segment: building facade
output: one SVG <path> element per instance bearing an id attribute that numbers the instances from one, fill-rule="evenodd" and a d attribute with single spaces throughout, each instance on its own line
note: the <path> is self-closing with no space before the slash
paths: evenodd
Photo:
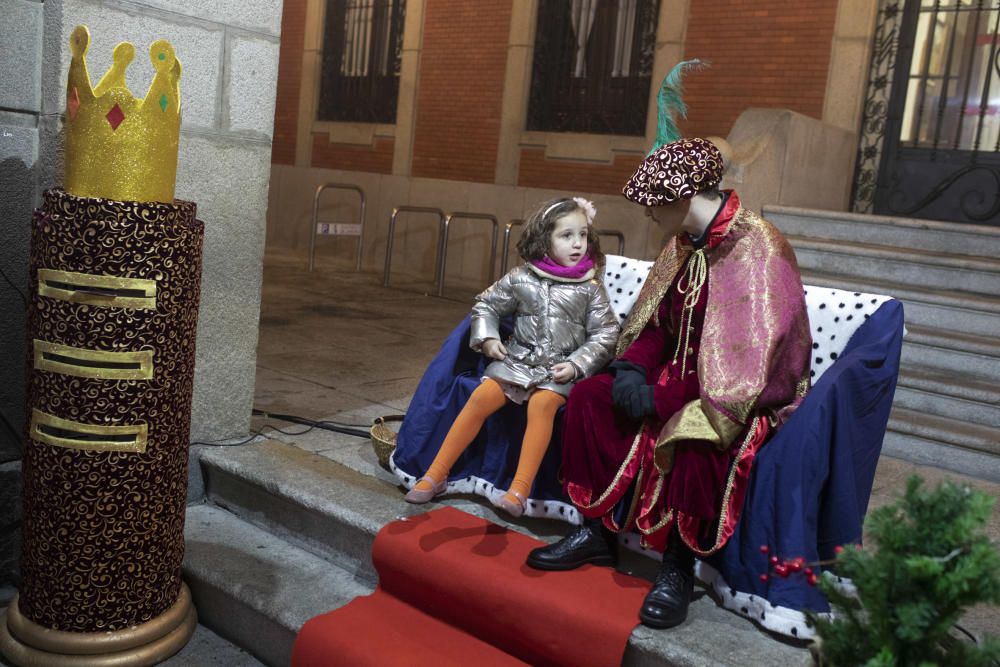
<path id="1" fill-rule="evenodd" d="M 382 266 L 388 222 L 393 206 L 414 205 L 494 214 L 502 223 L 525 216 L 536 202 L 556 194 L 586 194 L 601 203 L 598 224 L 625 232 L 627 254 L 645 257 L 657 243 L 647 225 L 615 196 L 656 135 L 655 93 L 664 74 L 681 59 L 701 58 L 711 65 L 686 77 L 687 120 L 680 124 L 684 135 L 735 137 L 736 167 L 727 178 L 755 208 L 773 204 L 985 223 L 998 221 L 991 201 L 965 217 L 951 199 L 920 208 L 925 190 L 947 190 L 956 170 L 975 164 L 978 197 L 996 200 L 1000 192 L 984 180 L 998 175 L 994 165 L 996 121 L 989 95 L 1000 96 L 1000 75 L 991 83 L 988 63 L 995 61 L 997 2 L 907 3 L 884 0 L 813 0 L 801 3 L 731 0 L 708 4 L 682 0 L 286 0 L 284 11 L 268 237 L 269 247 L 303 250 L 308 246 L 313 189 L 326 180 L 360 185 L 369 197 L 362 262 L 370 270 Z M 452 232 L 448 279 L 488 281 L 484 266 L 488 235 L 480 225 Z M 406 267 L 421 275 L 433 270 L 436 237 L 432 218 L 409 214 L 395 244 Z M 332 85 L 331 78 L 349 78 L 387 66 L 380 54 L 394 50 L 399 60 L 387 64 L 397 74 L 394 88 L 381 87 L 379 102 L 357 88 Z M 957 107 L 965 108 L 966 130 L 982 124 L 980 143 L 934 144 L 934 127 L 926 119 L 944 116 L 944 128 Z M 354 193 L 326 193 L 320 207 L 327 218 L 357 222 Z M 321 239 L 320 255 L 351 257 L 355 238 Z M 336 106 L 391 109 L 395 115 L 335 118 L 328 110 Z M 926 113 L 919 139 L 910 129 L 921 105 L 948 113 Z M 914 147 L 917 163 L 938 159 L 938 170 L 914 178 Z M 955 76 L 936 75 L 951 52 Z M 949 197 L 961 199 L 967 189 L 953 188 Z M 958 86 L 972 91 L 956 100 Z M 908 203 L 901 207 L 900 180 Z"/>

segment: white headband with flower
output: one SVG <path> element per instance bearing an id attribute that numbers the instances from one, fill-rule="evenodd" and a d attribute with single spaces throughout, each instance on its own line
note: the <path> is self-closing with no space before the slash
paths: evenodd
<path id="1" fill-rule="evenodd" d="M 588 225 L 591 225 L 596 215 L 596 209 L 593 203 L 590 201 L 581 197 L 574 197 L 573 201 L 579 205 L 583 210 L 586 216 Z"/>
<path id="2" fill-rule="evenodd" d="M 592 202 L 581 197 L 573 197 L 572 200 L 584 211 L 588 225 L 592 225 L 594 219 L 596 215 L 596 208 Z M 543 219 L 548 213 L 565 202 L 565 200 L 560 200 L 547 208 L 542 215 Z"/>

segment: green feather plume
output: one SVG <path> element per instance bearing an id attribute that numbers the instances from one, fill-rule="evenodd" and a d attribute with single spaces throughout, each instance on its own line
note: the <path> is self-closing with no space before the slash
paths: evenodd
<path id="1" fill-rule="evenodd" d="M 653 146 L 647 156 L 651 154 L 664 145 L 680 138 L 680 132 L 677 126 L 677 118 L 687 118 L 687 107 L 682 98 L 683 92 L 682 77 L 692 70 L 699 70 L 708 66 L 709 62 L 698 59 L 693 59 L 680 62 L 666 75 L 660 88 L 657 99 L 658 113 L 658 124 L 656 138 Z"/>

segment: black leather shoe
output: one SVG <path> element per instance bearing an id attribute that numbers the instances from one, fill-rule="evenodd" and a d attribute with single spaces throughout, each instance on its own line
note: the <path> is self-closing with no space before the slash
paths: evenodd
<path id="1" fill-rule="evenodd" d="M 615 536 L 598 521 L 588 521 L 558 542 L 549 546 L 537 548 L 530 552 L 526 562 L 532 568 L 544 570 L 571 570 L 586 564 L 613 566 L 617 564 L 618 556 Z"/>
<path id="2" fill-rule="evenodd" d="M 693 592 L 693 558 L 678 555 L 668 551 L 664 555 L 660 570 L 651 589 L 645 599 L 639 614 L 641 622 L 645 625 L 656 628 L 669 628 L 679 625 L 686 619 L 688 608 Z"/>

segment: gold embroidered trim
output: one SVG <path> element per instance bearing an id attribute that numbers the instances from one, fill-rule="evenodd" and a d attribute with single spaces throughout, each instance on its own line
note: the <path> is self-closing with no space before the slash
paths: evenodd
<path id="1" fill-rule="evenodd" d="M 660 304 L 667 292 L 677 272 L 690 251 L 687 246 L 678 247 L 676 238 L 668 242 L 651 269 L 632 309 L 623 325 L 616 348 L 616 356 L 620 356 L 639 335 L 651 319 L 656 317 Z"/>
<path id="2" fill-rule="evenodd" d="M 662 448 L 680 441 L 689 440 L 696 440 L 709 442 L 718 447 L 724 447 L 724 442 L 703 410 L 703 401 L 699 399 L 694 399 L 683 406 L 678 412 L 674 414 L 662 430 L 656 444 L 657 453 Z"/>
<path id="3" fill-rule="evenodd" d="M 646 425 L 642 425 L 639 429 L 637 434 L 633 441 L 630 451 L 612 481 L 608 487 L 597 500 L 590 504 L 579 506 L 584 509 L 591 509 L 603 503 L 617 486 L 630 462 L 634 457 L 638 448 L 639 442 Z"/>
<path id="4" fill-rule="evenodd" d="M 744 427 L 741 423 L 737 422 L 707 402 L 702 402 L 702 409 L 705 415 L 712 427 L 718 435 L 719 441 L 720 448 L 728 448 L 740 434 Z M 756 395 L 753 400 L 754 406 L 757 401 Z"/>
<path id="5" fill-rule="evenodd" d="M 116 307 L 140 309 L 156 309 L 156 280 L 130 278 L 43 269 L 38 269 L 38 295 L 71 302 L 104 307 Z"/>
<path id="6" fill-rule="evenodd" d="M 151 379 L 153 375 L 153 351 L 149 350 L 121 352 L 112 352 L 77 348 L 35 339 L 33 343 L 34 355 L 34 365 L 36 369 L 72 376 L 110 380 L 116 379 L 143 380 Z"/>
<path id="7" fill-rule="evenodd" d="M 695 308 L 700 299 L 701 293 L 707 278 L 707 264 L 704 249 L 700 248 L 693 253 L 687 265 L 685 273 L 679 280 L 677 286 L 677 292 L 683 296 L 683 305 L 676 335 L 677 341 L 672 361 L 676 363 L 681 357 L 681 376 L 685 374 L 686 370 L 687 354 L 681 354 L 682 350 L 690 353 L 690 338 Z"/>
<path id="8" fill-rule="evenodd" d="M 665 479 L 665 472 L 660 472 L 652 496 L 652 500 L 647 504 L 650 508 L 656 505 L 662 492 Z M 655 532 L 669 521 L 673 513 L 672 509 L 667 512 L 666 517 L 662 517 L 660 521 L 652 527 L 647 529 L 638 528 L 641 534 L 650 535 Z"/>
<path id="9" fill-rule="evenodd" d="M 640 465 L 639 471 L 636 477 L 635 488 L 630 506 L 626 518 L 624 525 L 627 529 L 634 524 L 633 523 L 639 503 L 645 470 L 641 462 Z"/>
<path id="10" fill-rule="evenodd" d="M 740 462 L 745 452 L 756 433 L 760 417 L 754 417 L 750 424 L 746 435 L 734 459 L 729 473 L 725 490 L 721 505 L 715 544 L 709 550 L 702 550 L 695 545 L 691 544 L 679 529 L 678 533 L 684 542 L 692 551 L 701 556 L 707 556 L 713 554 L 721 548 L 722 536 L 729 514 L 729 500 L 731 496 L 737 470 Z"/>
<path id="11" fill-rule="evenodd" d="M 81 423 L 56 417 L 33 408 L 30 429 L 30 439 L 54 446 L 87 451 L 144 453 L 146 449 L 148 437 L 148 425 L 144 423 L 118 426 L 104 426 Z"/>
<path id="12" fill-rule="evenodd" d="M 674 511 L 671 507 L 664 515 L 658 523 L 646 530 L 640 529 L 641 533 L 646 536 L 649 536 L 667 526 L 674 518 Z"/>

